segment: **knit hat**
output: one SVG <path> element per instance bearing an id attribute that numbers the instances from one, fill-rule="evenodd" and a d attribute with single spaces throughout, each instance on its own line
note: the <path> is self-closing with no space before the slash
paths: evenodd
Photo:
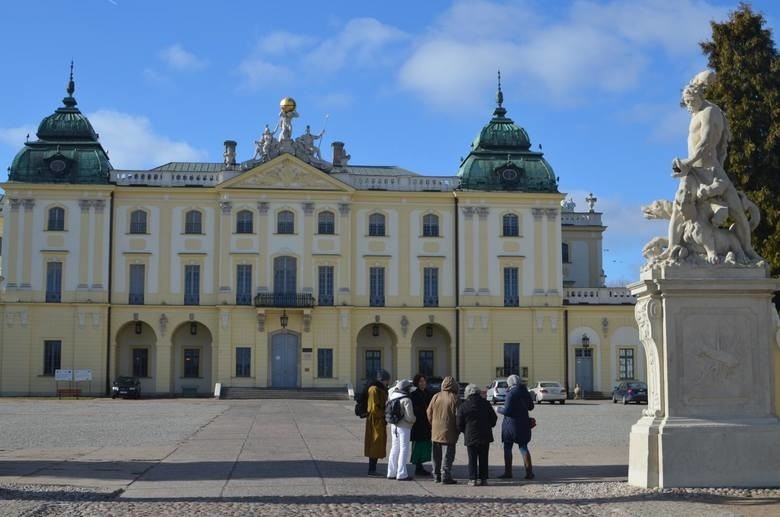
<path id="1" fill-rule="evenodd" d="M 397 381 L 395 388 L 396 390 L 401 392 L 405 394 L 409 394 L 416 389 L 411 380 L 407 379 L 402 379 Z"/>
<path id="2" fill-rule="evenodd" d="M 520 378 L 518 375 L 512 374 L 514 375 L 510 375 L 507 379 L 507 383 L 508 387 L 510 387 L 521 384 L 520 383 Z"/>

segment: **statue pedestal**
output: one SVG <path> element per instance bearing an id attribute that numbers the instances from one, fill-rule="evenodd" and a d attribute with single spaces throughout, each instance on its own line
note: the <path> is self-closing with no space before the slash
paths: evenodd
<path id="1" fill-rule="evenodd" d="M 629 483 L 641 487 L 745 487 L 780 486 L 780 421 L 775 414 L 773 348 L 776 341 L 777 317 L 771 299 L 774 291 L 780 289 L 780 281 L 767 278 L 764 269 L 719 267 L 697 268 L 673 267 L 656 269 L 643 273 L 641 281 L 629 286 L 637 301 L 635 311 L 641 338 L 647 356 L 648 406 L 643 416 L 632 428 L 630 438 Z"/>

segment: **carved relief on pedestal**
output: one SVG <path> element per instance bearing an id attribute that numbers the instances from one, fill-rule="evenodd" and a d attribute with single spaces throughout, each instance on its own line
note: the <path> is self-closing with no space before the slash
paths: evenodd
<path id="1" fill-rule="evenodd" d="M 648 407 L 642 413 L 647 416 L 663 416 L 664 412 L 661 401 L 661 377 L 659 367 L 659 359 L 658 348 L 653 335 L 653 324 L 661 321 L 661 309 L 660 302 L 650 297 L 639 298 L 635 308 L 635 315 L 639 330 L 640 339 L 646 354 L 648 389 Z"/>

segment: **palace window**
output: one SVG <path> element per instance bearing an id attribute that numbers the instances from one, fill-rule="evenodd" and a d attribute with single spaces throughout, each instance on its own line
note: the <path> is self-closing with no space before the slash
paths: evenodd
<path id="1" fill-rule="evenodd" d="M 566 243 L 562 243 L 562 262 L 565 263 L 570 263 L 569 245 Z"/>
<path id="2" fill-rule="evenodd" d="M 439 304 L 438 289 L 438 268 L 432 267 L 426 267 L 424 270 L 424 288 L 423 305 L 426 307 L 437 307 Z"/>
<path id="3" fill-rule="evenodd" d="M 202 234 L 202 215 L 200 211 L 195 210 L 191 210 L 186 213 L 185 218 L 185 234 Z"/>
<path id="4" fill-rule="evenodd" d="M 147 234 L 147 213 L 143 210 L 136 210 L 131 213 L 130 222 L 130 234 Z"/>
<path id="5" fill-rule="evenodd" d="M 62 286 L 62 262 L 48 262 L 46 269 L 46 286 L 45 301 L 48 303 L 57 303 L 61 302 Z"/>
<path id="6" fill-rule="evenodd" d="M 148 348 L 133 348 L 132 353 L 132 374 L 136 377 L 149 377 L 148 366 Z"/>
<path id="7" fill-rule="evenodd" d="M 236 266 L 236 305 L 252 305 L 252 266 L 247 264 L 241 264 Z"/>
<path id="8" fill-rule="evenodd" d="M 54 376 L 57 369 L 60 369 L 61 363 L 61 340 L 44 340 L 44 354 L 43 375 L 50 376 Z"/>
<path id="9" fill-rule="evenodd" d="M 634 348 L 619 348 L 619 380 L 634 380 Z"/>
<path id="10" fill-rule="evenodd" d="M 375 380 L 377 371 L 381 368 L 381 350 L 365 350 L 365 365 L 366 379 Z"/>
<path id="11" fill-rule="evenodd" d="M 439 237 L 439 217 L 434 214 L 426 214 L 423 218 L 423 237 Z"/>
<path id="12" fill-rule="evenodd" d="M 47 231 L 64 231 L 64 226 L 65 212 L 63 208 L 59 207 L 54 207 L 48 210 L 48 218 Z"/>
<path id="13" fill-rule="evenodd" d="M 322 378 L 333 378 L 333 350 L 329 348 L 318 348 L 317 367 L 317 377 Z"/>
<path id="14" fill-rule="evenodd" d="M 385 267 L 370 267 L 370 306 L 379 307 L 385 306 Z"/>
<path id="15" fill-rule="evenodd" d="M 518 269 L 517 267 L 504 267 L 504 307 L 515 307 L 519 306 L 519 300 Z"/>
<path id="16" fill-rule="evenodd" d="M 327 234 L 331 235 L 335 233 L 335 216 L 333 212 L 327 211 L 323 211 L 318 216 L 318 234 Z"/>
<path id="17" fill-rule="evenodd" d="M 515 237 L 519 236 L 519 220 L 517 215 L 513 214 L 505 214 L 503 217 L 503 236 L 508 237 Z"/>
<path id="18" fill-rule="evenodd" d="M 236 362 L 235 377 L 250 377 L 251 373 L 251 348 L 247 347 L 236 347 Z"/>
<path id="19" fill-rule="evenodd" d="M 369 236 L 386 236 L 385 216 L 383 214 L 376 213 L 369 215 Z"/>
<path id="20" fill-rule="evenodd" d="M 200 265 L 185 265 L 185 284 L 184 305 L 199 305 L 200 276 Z"/>
<path id="21" fill-rule="evenodd" d="M 128 304 L 144 304 L 145 280 L 145 265 L 141 264 L 131 264 L 129 267 L 129 285 Z"/>
<path id="22" fill-rule="evenodd" d="M 427 377 L 433 376 L 434 354 L 434 350 L 420 350 L 418 353 L 418 373 L 419 373 Z"/>
<path id="23" fill-rule="evenodd" d="M 253 234 L 253 213 L 248 210 L 242 210 L 237 213 L 236 218 L 236 233 L 243 234 Z"/>
<path id="24" fill-rule="evenodd" d="M 188 348 L 183 350 L 184 356 L 184 366 L 183 377 L 198 378 L 199 376 L 199 355 L 200 349 L 194 348 Z"/>
<path id="25" fill-rule="evenodd" d="M 287 210 L 285 210 L 278 213 L 277 220 L 277 234 L 294 234 L 295 227 L 294 220 L 294 213 Z"/>
<path id="26" fill-rule="evenodd" d="M 332 306 L 334 303 L 334 287 L 333 282 L 334 270 L 334 266 L 319 266 L 318 271 L 318 305 L 323 306 Z"/>
<path id="27" fill-rule="evenodd" d="M 515 375 L 519 375 L 520 371 L 520 347 L 519 343 L 504 343 L 504 376 Z"/>

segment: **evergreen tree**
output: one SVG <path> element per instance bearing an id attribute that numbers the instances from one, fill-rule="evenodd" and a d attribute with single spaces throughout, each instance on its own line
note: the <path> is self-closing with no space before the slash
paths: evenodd
<path id="1" fill-rule="evenodd" d="M 742 3 L 724 23 L 712 22 L 712 40 L 700 44 L 709 61 L 709 67 L 717 73 L 717 79 L 705 96 L 724 110 L 728 119 L 732 136 L 726 164 L 726 169 L 733 183 L 757 205 L 761 212 L 761 222 L 753 234 L 753 244 L 756 251 L 770 263 L 773 275 L 780 273 L 780 61 L 772 36 L 762 15 L 753 11 L 749 5 Z"/>

